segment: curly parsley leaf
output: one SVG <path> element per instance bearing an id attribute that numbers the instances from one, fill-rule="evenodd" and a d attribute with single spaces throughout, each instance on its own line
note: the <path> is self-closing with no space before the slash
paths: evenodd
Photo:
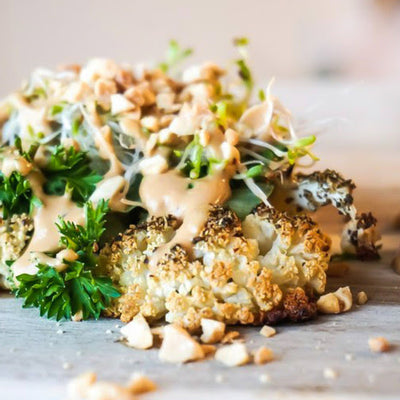
<path id="1" fill-rule="evenodd" d="M 92 317 L 98 319 L 102 311 L 111 304 L 111 299 L 119 297 L 119 292 L 114 287 L 110 279 L 105 277 L 96 277 L 91 270 L 86 268 L 85 264 L 79 261 L 75 261 L 68 264 L 68 269 L 64 272 L 59 272 L 54 268 L 44 264 L 37 264 L 38 271 L 35 275 L 23 274 L 16 277 L 19 282 L 19 286 L 16 292 L 16 296 L 24 298 L 24 307 L 34 307 L 39 308 L 41 316 L 45 316 L 59 320 L 63 318 L 69 319 L 78 312 L 82 312 L 82 318 L 87 319 Z"/>
<path id="2" fill-rule="evenodd" d="M 41 204 L 39 199 L 34 195 L 29 181 L 22 175 L 19 172 L 15 171 L 8 177 L 0 173 L 0 205 L 2 209 L 3 218 L 10 218 L 12 215 L 25 213 L 30 214 L 35 206 L 39 206 Z"/>
<path id="3" fill-rule="evenodd" d="M 47 194 L 59 195 L 63 195 L 66 191 L 71 193 L 71 199 L 80 205 L 87 201 L 97 186 L 95 185 L 103 178 L 91 169 L 90 164 L 90 160 L 86 152 L 78 151 L 73 147 L 67 148 L 61 146 L 57 146 L 48 163 L 42 170 L 47 180 L 44 185 L 44 189 Z"/>
<path id="4" fill-rule="evenodd" d="M 90 203 L 85 204 L 86 222 L 84 226 L 60 219 L 57 226 L 61 234 L 61 243 L 67 248 L 76 251 L 78 255 L 78 259 L 72 262 L 64 261 L 67 266 L 64 270 L 60 271 L 51 266 L 44 264 L 37 264 L 38 271 L 35 275 L 23 274 L 16 277 L 20 284 L 15 292 L 16 296 L 24 298 L 24 307 L 37 307 L 40 311 L 40 315 L 59 320 L 63 318 L 70 319 L 75 313 L 82 312 L 83 319 L 94 318 L 98 319 L 102 311 L 110 305 L 113 298 L 117 298 L 120 294 L 109 278 L 96 275 L 97 257 L 95 253 L 96 245 L 104 231 L 105 217 L 109 207 L 105 201 L 101 201 L 96 208 Z"/>
<path id="5" fill-rule="evenodd" d="M 95 208 L 91 202 L 85 204 L 85 215 L 86 219 L 85 226 L 79 225 L 73 222 L 65 220 L 61 217 L 56 225 L 61 235 L 60 241 L 65 247 L 81 253 L 90 254 L 92 253 L 93 247 L 100 239 L 105 230 L 104 226 L 106 221 L 105 218 L 109 210 L 108 203 L 102 199 Z"/>

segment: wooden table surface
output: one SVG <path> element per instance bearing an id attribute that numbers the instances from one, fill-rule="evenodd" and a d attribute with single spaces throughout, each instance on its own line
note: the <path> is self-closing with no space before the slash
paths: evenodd
<path id="1" fill-rule="evenodd" d="M 224 396 L 231 399 L 400 399 L 400 277 L 391 270 L 389 263 L 400 240 L 400 233 L 391 229 L 394 216 L 400 212 L 400 169 L 398 139 L 392 137 L 398 117 L 392 112 L 383 123 L 390 128 L 381 132 L 378 142 L 359 145 L 353 152 L 333 151 L 329 141 L 320 150 L 324 163 L 348 173 L 354 171 L 355 180 L 361 183 L 356 199 L 362 210 L 373 210 L 379 220 L 383 238 L 382 261 L 370 263 L 351 262 L 350 272 L 341 278 L 329 278 L 329 290 L 348 284 L 354 295 L 361 290 L 366 291 L 370 300 L 364 306 L 354 306 L 350 313 L 334 316 L 323 316 L 314 321 L 299 325 L 282 325 L 277 328 L 278 334 L 272 338 L 267 339 L 258 334 L 259 328 L 247 327 L 239 328 L 250 350 L 264 344 L 273 349 L 277 360 L 263 366 L 250 365 L 229 369 L 212 360 L 187 364 L 182 366 L 163 364 L 158 359 L 157 350 L 139 351 L 127 347 L 117 341 L 120 335 L 117 320 L 86 321 L 80 323 L 68 322 L 56 323 L 39 317 L 36 309 L 21 309 L 21 301 L 4 293 L 0 295 L 0 400 L 60 400 L 66 397 L 65 386 L 69 379 L 87 370 L 95 370 L 100 378 L 124 383 L 134 371 L 146 372 L 159 386 L 159 390 L 142 397 L 146 399 L 218 399 Z M 371 354 L 367 339 L 372 336 L 385 336 L 393 345 L 393 350 L 383 354 Z M 339 220 L 335 212 L 329 211 L 318 216 L 325 231 L 335 233 L 339 231 Z M 370 120 L 372 124 L 365 126 L 370 135 L 379 124 L 368 113 L 366 104 L 362 117 Z M 338 372 L 337 379 L 326 379 L 323 375 L 324 368 L 331 368 Z M 382 139 L 390 144 L 384 152 L 380 152 Z M 270 379 L 268 383 L 259 382 L 262 374 L 267 374 Z M 316 97 L 330 89 L 326 87 L 315 91 Z M 339 135 L 342 146 L 347 134 L 343 130 Z M 349 107 L 353 105 L 354 99 L 346 97 Z M 289 93 L 288 88 L 282 87 L 281 93 Z M 364 88 L 356 97 L 365 95 Z M 391 96 L 399 97 L 394 91 Z"/>

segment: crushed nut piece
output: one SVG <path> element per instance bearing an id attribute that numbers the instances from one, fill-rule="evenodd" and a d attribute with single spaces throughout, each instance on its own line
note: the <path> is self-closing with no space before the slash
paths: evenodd
<path id="1" fill-rule="evenodd" d="M 273 328 L 267 325 L 264 325 L 260 331 L 260 334 L 263 336 L 268 338 L 274 336 L 276 334 L 276 330 Z"/>
<path id="2" fill-rule="evenodd" d="M 267 374 L 261 374 L 259 377 L 260 384 L 261 383 L 269 383 L 271 380 L 269 375 Z"/>
<path id="3" fill-rule="evenodd" d="M 208 344 L 202 344 L 201 346 L 204 352 L 205 356 L 207 356 L 215 354 L 216 350 L 216 346 Z"/>
<path id="4" fill-rule="evenodd" d="M 225 323 L 220 322 L 215 320 L 203 318 L 201 321 L 201 325 L 203 333 L 200 338 L 203 343 L 211 344 L 221 341 L 225 334 L 225 327 L 226 327 Z"/>
<path id="5" fill-rule="evenodd" d="M 183 363 L 189 361 L 196 360 L 204 358 L 204 351 L 200 345 L 200 344 L 195 341 L 186 330 L 176 325 L 172 324 L 164 327 L 164 338 L 159 353 L 159 357 L 162 361 L 174 363 Z"/>
<path id="6" fill-rule="evenodd" d="M 237 339 L 240 335 L 241 334 L 237 331 L 231 331 L 227 333 L 226 333 L 222 340 L 221 341 L 222 344 L 231 343 L 233 343 L 235 339 Z"/>
<path id="7" fill-rule="evenodd" d="M 147 349 L 152 347 L 153 343 L 153 336 L 151 332 L 150 328 L 145 318 L 140 314 L 139 314 L 129 323 L 120 329 L 121 333 L 126 337 L 129 346 L 139 349 Z"/>
<path id="8" fill-rule="evenodd" d="M 245 345 L 241 343 L 236 343 L 219 348 L 215 354 L 215 359 L 226 365 L 230 367 L 243 365 L 249 363 L 249 355 L 247 349 Z"/>
<path id="9" fill-rule="evenodd" d="M 325 368 L 324 367 L 323 374 L 324 378 L 329 379 L 337 379 L 339 375 L 339 373 L 335 370 L 329 367 Z"/>
<path id="10" fill-rule="evenodd" d="M 87 398 L 87 392 L 90 386 L 96 382 L 97 378 L 96 374 L 93 372 L 87 372 L 82 374 L 70 381 L 67 388 L 68 398 L 72 400 L 73 399 Z"/>
<path id="11" fill-rule="evenodd" d="M 371 351 L 376 353 L 385 352 L 389 351 L 391 346 L 387 339 L 383 337 L 374 337 L 369 339 L 368 344 Z"/>
<path id="12" fill-rule="evenodd" d="M 367 294 L 364 291 L 360 291 L 357 295 L 357 303 L 358 305 L 362 305 L 368 302 L 368 298 Z"/>
<path id="13" fill-rule="evenodd" d="M 264 346 L 263 346 L 259 348 L 254 352 L 254 360 L 255 364 L 260 365 L 267 363 L 273 360 L 274 359 L 274 355 L 272 350 Z"/>
<path id="14" fill-rule="evenodd" d="M 122 386 L 118 384 L 111 382 L 97 382 L 92 385 L 88 387 L 85 399 L 88 400 L 136 400 L 135 396 L 131 393 L 129 389 Z"/>
<path id="15" fill-rule="evenodd" d="M 128 389 L 134 394 L 140 394 L 150 392 L 156 390 L 157 388 L 156 384 L 150 379 L 146 376 L 140 373 L 135 373 L 128 384 Z"/>
<path id="16" fill-rule="evenodd" d="M 352 295 L 349 287 L 341 287 L 337 291 L 330 293 L 321 296 L 317 302 L 318 311 L 322 313 L 329 314 L 336 314 L 350 310 L 352 306 Z"/>
<path id="17" fill-rule="evenodd" d="M 131 102 L 124 96 L 120 94 L 114 94 L 110 96 L 111 100 L 111 111 L 112 115 L 120 114 L 120 113 L 128 111 L 135 109 L 136 106 Z"/>

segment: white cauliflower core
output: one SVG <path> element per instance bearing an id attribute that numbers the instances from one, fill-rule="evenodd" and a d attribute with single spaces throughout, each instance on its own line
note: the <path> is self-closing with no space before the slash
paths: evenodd
<path id="1" fill-rule="evenodd" d="M 164 317 L 168 322 L 177 323 L 191 330 L 199 329 L 202 318 L 210 318 L 230 324 L 250 324 L 273 323 L 281 319 L 302 320 L 314 316 L 316 309 L 312 296 L 323 292 L 326 280 L 325 271 L 328 265 L 330 241 L 308 217 L 291 218 L 271 208 L 260 206 L 242 224 L 235 214 L 220 207 L 212 207 L 206 224 L 200 235 L 193 240 L 194 252 L 192 259 L 181 246 L 177 245 L 154 267 L 150 266 L 149 259 L 158 247 L 169 240 L 179 225 L 176 219 L 169 217 L 153 217 L 145 224 L 133 226 L 101 251 L 101 265 L 121 288 L 123 294 L 108 311 L 111 315 L 119 315 L 123 321 L 129 321 L 139 312 L 150 321 Z"/>

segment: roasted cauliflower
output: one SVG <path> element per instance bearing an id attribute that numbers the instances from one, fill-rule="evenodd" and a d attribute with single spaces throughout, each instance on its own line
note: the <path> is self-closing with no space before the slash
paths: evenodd
<path id="1" fill-rule="evenodd" d="M 319 230 L 317 225 L 305 216 L 292 218 L 264 205 L 256 208 L 242 223 L 234 213 L 221 207 L 213 206 L 210 210 L 208 219 L 202 233 L 193 240 L 193 259 L 191 259 L 185 249 L 177 244 L 154 268 L 150 266 L 149 259 L 159 246 L 170 239 L 179 225 L 174 217 L 151 217 L 146 223 L 131 227 L 103 249 L 100 256 L 102 268 L 114 279 L 123 294 L 108 311 L 112 316 L 120 316 L 123 321 L 129 321 L 138 313 L 153 321 L 164 317 L 169 322 L 178 323 L 193 331 L 200 327 L 201 318 L 212 318 L 230 324 L 260 324 L 266 321 L 272 323 L 283 319 L 302 320 L 314 317 L 316 310 L 313 296 L 324 292 L 326 278 L 325 273 L 329 259 L 330 239 Z"/>
<path id="2" fill-rule="evenodd" d="M 15 215 L 6 219 L 0 218 L 0 287 L 6 288 L 10 288 L 12 285 L 11 273 L 9 265 L 21 255 L 29 240 L 33 230 L 33 222 L 31 218 L 25 214 Z"/>

